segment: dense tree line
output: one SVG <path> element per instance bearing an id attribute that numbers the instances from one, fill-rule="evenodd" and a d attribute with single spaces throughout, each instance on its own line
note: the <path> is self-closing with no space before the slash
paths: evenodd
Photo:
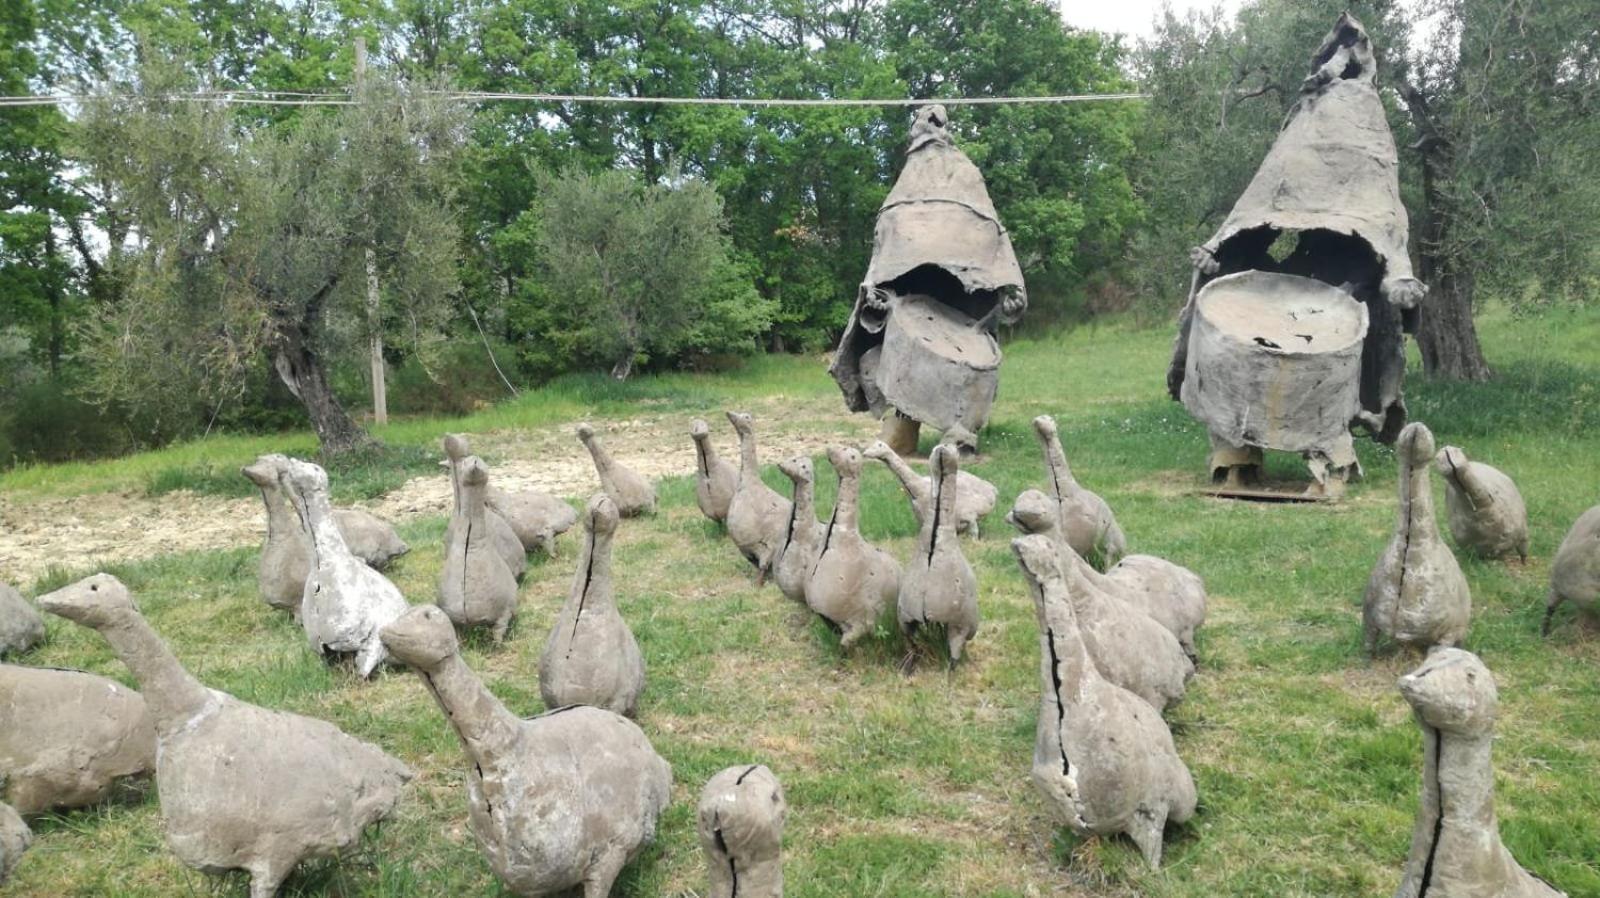
<path id="1" fill-rule="evenodd" d="M 1251 175 L 1306 72 L 1306 58 L 1345 3 L 1251 0 L 1237 16 L 1167 14 L 1141 46 L 1063 26 L 1057 7 L 1041 0 L 278 0 L 17 0 L 0 13 L 0 93 L 86 92 L 99 98 L 72 107 L 0 107 L 0 407 L 20 421 L 30 383 L 63 402 L 93 399 L 133 445 L 190 432 L 272 398 L 302 406 L 330 447 L 363 442 L 331 386 L 376 332 L 391 362 L 420 361 L 452 336 L 509 348 L 530 383 L 575 369 L 615 372 L 701 363 L 741 351 L 827 348 L 838 335 L 869 254 L 875 213 L 899 166 L 911 112 L 893 107 L 733 107 L 507 102 L 448 108 L 427 89 L 647 96 L 844 98 L 1093 93 L 1148 89 L 1149 103 L 959 107 L 951 130 L 985 174 L 1028 277 L 1035 325 L 1069 316 L 1087 295 L 1114 296 L 1164 317 L 1187 285 L 1185 248 L 1207 236 Z M 1374 36 L 1403 163 L 1420 271 L 1437 291 L 1437 322 L 1419 337 L 1431 368 L 1457 377 L 1485 376 L 1469 313 L 1482 292 L 1530 304 L 1592 292 L 1596 268 L 1600 38 L 1584 0 L 1450 0 L 1431 12 L 1424 41 L 1407 5 L 1373 0 L 1353 5 Z M 371 77 L 350 108 L 164 102 L 167 90 L 356 91 L 356 39 L 371 49 Z M 648 270 L 664 246 L 683 264 Z M 0 455 L 38 452 L 14 435 Z"/>

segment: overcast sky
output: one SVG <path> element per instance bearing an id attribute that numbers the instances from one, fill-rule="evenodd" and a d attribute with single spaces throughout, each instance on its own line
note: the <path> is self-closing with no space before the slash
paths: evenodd
<path id="1" fill-rule="evenodd" d="M 1162 0 L 1060 0 L 1063 17 L 1068 24 L 1076 27 L 1111 32 L 1121 32 L 1135 39 L 1151 36 L 1152 24 L 1163 4 Z M 1214 0 L 1171 0 L 1172 7 L 1179 12 L 1193 8 L 1210 9 Z M 1240 0 L 1220 0 L 1221 6 L 1230 13 L 1238 9 Z"/>

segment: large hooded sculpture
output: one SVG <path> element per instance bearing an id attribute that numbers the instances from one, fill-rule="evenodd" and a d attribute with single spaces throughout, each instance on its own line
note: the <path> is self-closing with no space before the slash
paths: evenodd
<path id="1" fill-rule="evenodd" d="M 997 390 L 1000 355 L 995 324 L 1015 322 L 1026 308 L 1025 284 L 1007 233 L 999 219 L 978 169 L 949 139 L 945 108 L 935 105 L 920 109 L 913 124 L 905 167 L 878 214 L 872 260 L 830 370 L 852 411 L 869 411 L 884 419 L 884 440 L 904 455 L 914 451 L 921 422 L 943 431 L 965 450 L 975 450 L 976 433 L 984 426 Z"/>
<path id="2" fill-rule="evenodd" d="M 1427 290 L 1413 275 L 1407 249 L 1407 216 L 1399 194 L 1396 149 L 1373 78 L 1375 63 L 1369 39 L 1361 23 L 1344 13 L 1312 59 L 1313 70 L 1260 169 L 1214 237 L 1191 252 L 1195 272 L 1168 374 L 1169 389 L 1211 432 L 1213 478 L 1237 484 L 1258 474 L 1263 448 L 1302 452 L 1316 480 L 1312 492 L 1338 493 L 1347 477 L 1359 472 L 1349 428 L 1358 424 L 1379 441 L 1391 443 L 1407 421 L 1401 390 L 1404 371 L 1404 334 L 1414 332 L 1418 307 Z"/>

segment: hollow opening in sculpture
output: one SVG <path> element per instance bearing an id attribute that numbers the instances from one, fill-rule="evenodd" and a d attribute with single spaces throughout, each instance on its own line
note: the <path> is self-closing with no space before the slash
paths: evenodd
<path id="1" fill-rule="evenodd" d="M 958 278 L 942 266 L 931 264 L 924 264 L 891 281 L 886 287 L 897 296 L 923 295 L 935 299 L 973 319 L 981 319 L 998 305 L 998 297 L 995 291 L 980 290 L 969 292 Z"/>

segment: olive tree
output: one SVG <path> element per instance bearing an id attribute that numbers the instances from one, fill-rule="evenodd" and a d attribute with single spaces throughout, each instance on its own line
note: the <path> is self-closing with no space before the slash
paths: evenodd
<path id="1" fill-rule="evenodd" d="M 462 109 L 400 82 L 375 81 L 353 105 L 307 111 L 271 125 L 215 104 L 174 99 L 170 94 L 196 86 L 177 69 L 157 64 L 144 68 L 136 85 L 120 85 L 86 104 L 80 127 L 84 158 L 94 177 L 109 187 L 106 206 L 130 225 L 128 248 L 115 256 L 128 285 L 122 301 L 103 308 L 87 328 L 85 349 L 97 398 L 180 409 L 198 402 L 219 403 L 243 389 L 251 367 L 267 363 L 304 407 L 326 453 L 339 453 L 373 441 L 336 398 L 330 382 L 331 363 L 365 342 L 366 251 L 371 247 L 385 293 L 384 308 L 398 339 L 416 344 L 439 332 L 451 309 L 459 241 L 453 208 L 457 158 L 466 130 Z"/>

